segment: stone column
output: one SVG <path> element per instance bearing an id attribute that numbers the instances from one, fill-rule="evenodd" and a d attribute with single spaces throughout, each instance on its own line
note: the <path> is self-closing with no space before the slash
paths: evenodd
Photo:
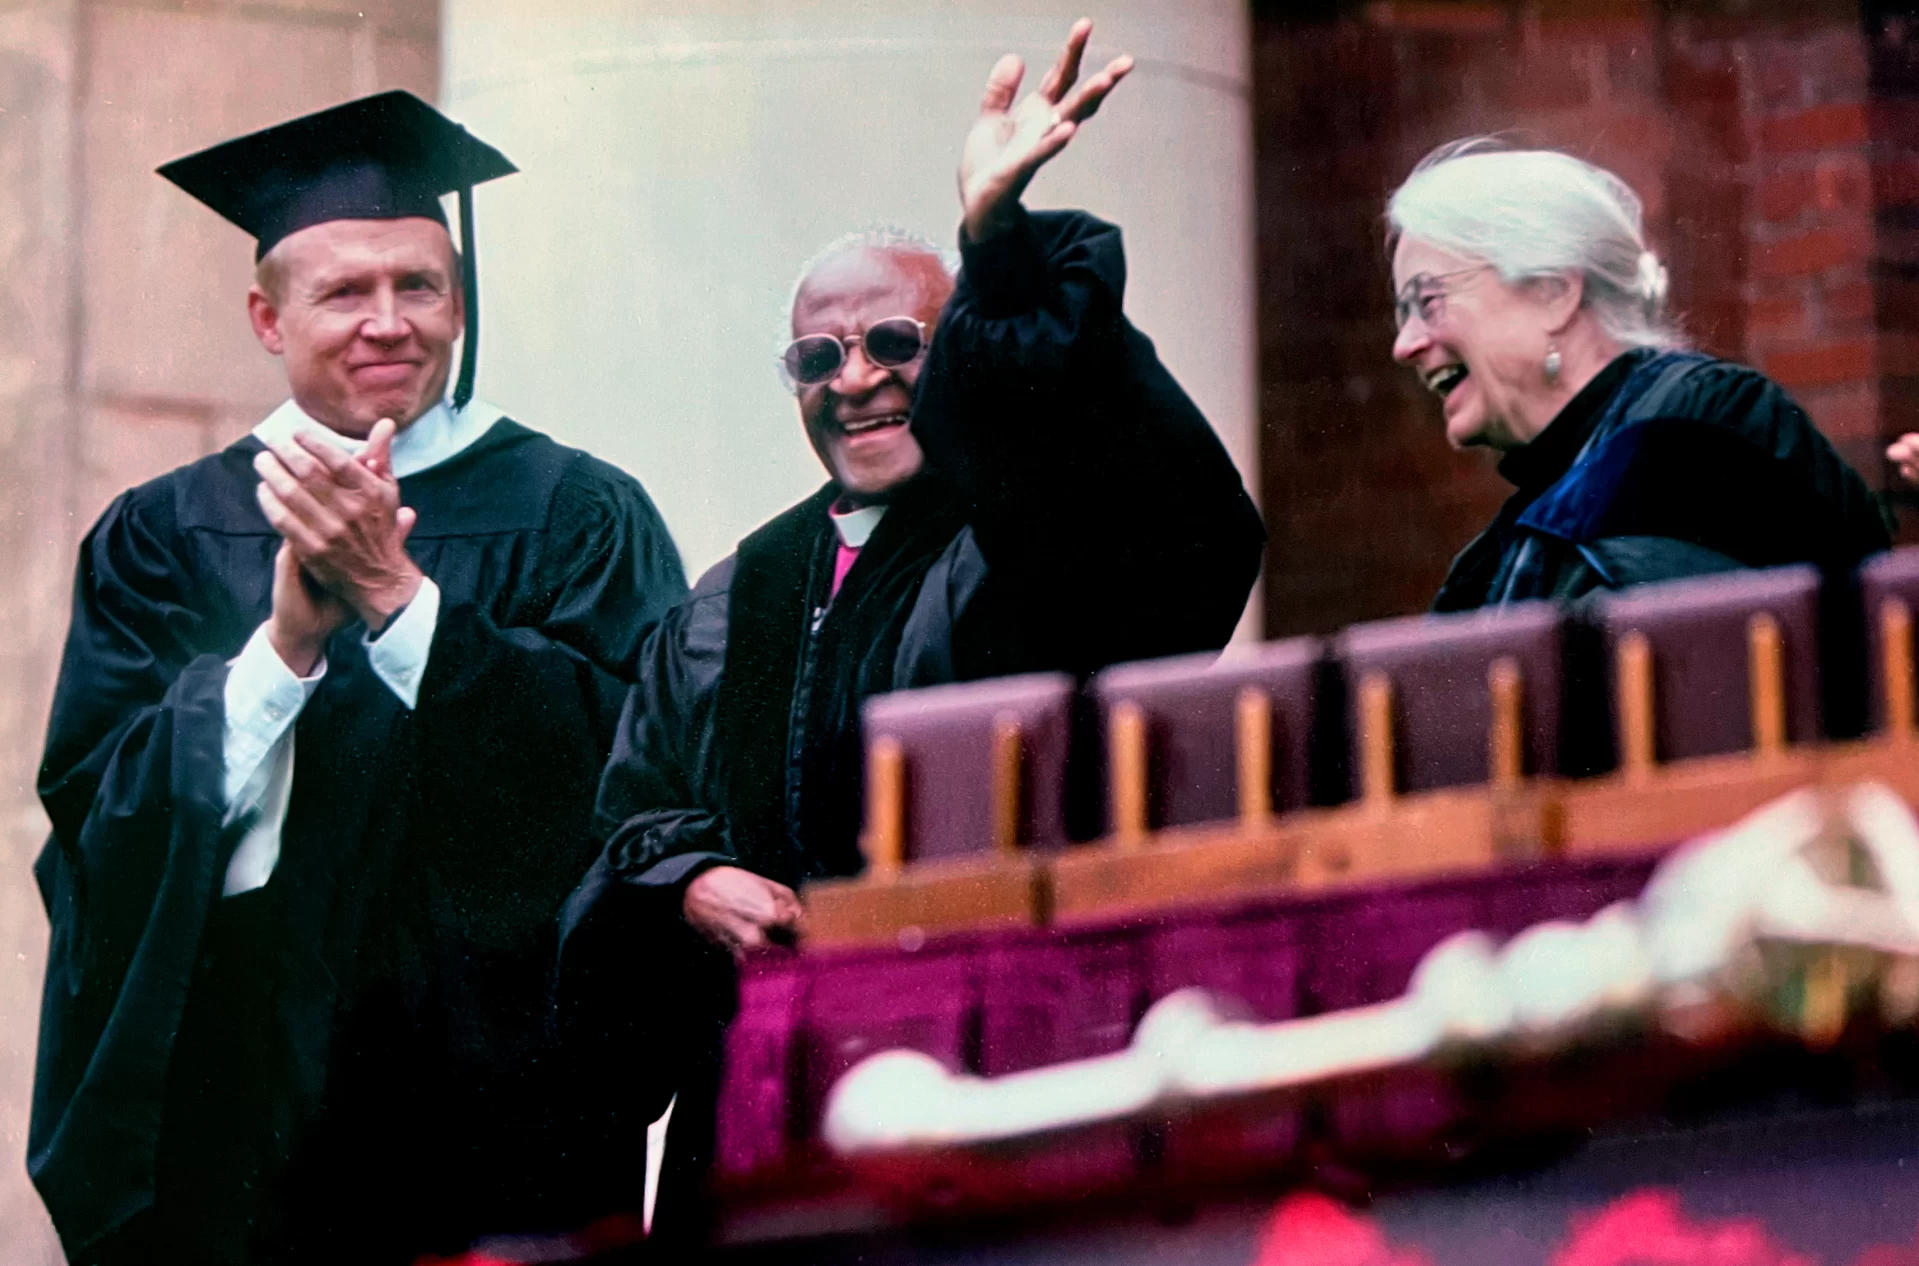
<path id="1" fill-rule="evenodd" d="M 0 268 L 0 504 L 0 628 L 0 752 L 7 764 L 0 782 L 0 1247 L 0 1256 L 27 1266 L 53 1266 L 62 1260 L 44 1212 L 27 1179 L 24 1158 L 46 927 L 29 867 L 46 829 L 33 790 L 55 658 L 65 624 L 64 578 L 70 575 L 73 535 L 66 516 L 75 452 L 69 344 L 77 247 L 68 230 L 78 209 L 69 177 L 77 139 L 70 103 L 75 73 L 75 4 L 63 0 L 12 7 L 0 16 Z"/>
<path id="2" fill-rule="evenodd" d="M 1205 410 L 1256 490 L 1257 451 L 1248 11 L 1242 0 L 1146 0 L 904 5 L 868 0 L 712 0 L 695 6 L 650 0 L 447 0 L 444 13 L 445 107 L 509 154 L 524 171 L 480 193 L 479 240 L 485 316 L 479 392 L 521 418 L 635 471 L 659 503 L 694 573 L 725 556 L 744 533 L 818 486 L 823 475 L 773 369 L 798 264 L 840 232 L 882 221 L 953 240 L 958 219 L 955 166 L 988 70 L 1002 51 L 1021 52 L 1035 84 L 1082 10 L 1097 20 L 1089 65 L 1129 50 L 1140 66 L 1083 134 L 1033 185 L 1030 206 L 1082 207 L 1125 227 L 1130 261 L 1129 311 Z"/>
<path id="3" fill-rule="evenodd" d="M 0 6 L 0 507 L 0 758 L 6 762 L 0 785 L 0 1258 L 10 1266 L 54 1266 L 62 1255 L 23 1164 L 47 927 L 29 869 L 47 831 L 33 788 L 67 614 L 77 541 L 113 494 L 236 439 L 286 394 L 279 366 L 254 343 L 244 313 L 252 246 L 245 237 L 153 174 L 155 165 L 202 145 L 381 88 L 406 87 L 431 99 L 439 81 L 436 0 L 251 0 L 244 4 L 184 4 L 177 0 L 27 0 Z"/>

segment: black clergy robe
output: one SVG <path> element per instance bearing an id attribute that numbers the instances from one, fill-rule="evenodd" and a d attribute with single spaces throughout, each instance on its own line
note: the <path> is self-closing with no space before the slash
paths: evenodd
<path id="1" fill-rule="evenodd" d="M 660 1201 L 661 1227 L 670 1236 L 698 1236 L 677 1218 L 693 1203 L 686 1188 L 704 1164 L 720 1035 L 729 1016 L 730 961 L 700 947 L 678 914 L 686 882 L 711 865 L 740 865 L 790 884 L 860 871 L 861 704 L 884 691 L 1031 671 L 1091 672 L 1110 663 L 1221 648 L 1230 637 L 1258 572 L 1265 530 L 1218 436 L 1123 311 L 1126 265 L 1119 229 L 1084 213 L 1021 213 L 1015 226 L 983 243 L 964 243 L 957 289 L 943 310 L 918 384 L 911 423 L 929 471 L 896 494 L 835 595 L 831 590 L 836 540 L 827 511 L 839 493 L 832 483 L 748 536 L 650 636 L 599 795 L 594 825 L 607 847 L 566 909 L 561 1013 L 586 1030 L 595 1049 L 624 1063 L 637 1093 L 652 1076 L 682 1089 Z M 677 969 L 636 982 L 640 963 L 674 961 Z"/>
<path id="2" fill-rule="evenodd" d="M 276 536 L 255 504 L 254 437 L 120 496 L 82 544 L 72 621 L 38 785 L 54 831 L 35 868 L 51 924 L 28 1164 L 73 1263 L 410 1262 L 419 1252 L 460 1250 L 476 1234 L 548 1228 L 597 1212 L 588 1161 L 571 1142 L 586 1110 L 552 1040 L 546 1005 L 557 908 L 591 860 L 587 815 L 642 630 L 686 592 L 677 553 L 653 506 L 630 476 L 504 419 L 464 450 L 401 481 L 402 500 L 419 514 L 407 549 L 441 591 L 439 617 L 413 711 L 372 671 L 357 622 L 329 640 L 327 672 L 297 720 L 293 782 L 278 862 L 265 888 L 223 898 L 223 875 L 242 826 L 223 826 L 224 684 L 228 663 L 268 614 Z M 644 1140 L 629 1140 L 621 1163 L 638 1166 Z"/>

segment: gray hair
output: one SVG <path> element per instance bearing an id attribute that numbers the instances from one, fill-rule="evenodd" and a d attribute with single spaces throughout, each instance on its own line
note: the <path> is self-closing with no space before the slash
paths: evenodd
<path id="1" fill-rule="evenodd" d="M 961 264 L 959 253 L 954 249 L 943 245 L 924 233 L 891 225 L 879 224 L 848 232 L 834 239 L 808 257 L 800 269 L 789 291 L 786 305 L 779 318 L 775 356 L 781 356 L 792 340 L 791 328 L 792 314 L 805 283 L 826 262 L 854 250 L 897 251 L 934 257 L 949 278 L 957 278 Z"/>
<path id="2" fill-rule="evenodd" d="M 1606 333 L 1628 347 L 1682 348 L 1687 340 L 1666 311 L 1669 273 L 1646 244 L 1641 201 L 1629 185 L 1609 171 L 1558 151 L 1510 148 L 1497 138 L 1473 137 L 1446 144 L 1426 155 L 1388 201 L 1389 242 L 1408 237 L 1493 266 L 1508 284 L 1578 271 L 1584 279 L 1583 303 Z"/>

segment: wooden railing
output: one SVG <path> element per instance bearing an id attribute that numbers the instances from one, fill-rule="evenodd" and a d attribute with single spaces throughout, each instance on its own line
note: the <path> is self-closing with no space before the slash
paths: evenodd
<path id="1" fill-rule="evenodd" d="M 809 946 L 916 942 L 931 933 L 1100 919 L 1253 893 L 1475 871 L 1541 858 L 1656 849 L 1723 825 L 1798 785 L 1876 778 L 1919 802 L 1919 729 L 1915 726 L 1912 612 L 1895 598 L 1878 611 L 1884 725 L 1864 740 L 1792 745 L 1788 738 L 1784 657 L 1779 623 L 1760 613 L 1748 625 L 1751 747 L 1729 755 L 1666 762 L 1656 748 L 1653 655 L 1643 636 L 1627 632 L 1616 646 L 1614 686 L 1619 761 L 1614 773 L 1579 780 L 1524 774 L 1522 677 L 1515 661 L 1498 659 L 1489 672 L 1488 782 L 1406 795 L 1396 785 L 1392 684 L 1374 673 L 1358 682 L 1358 795 L 1351 803 L 1275 814 L 1271 808 L 1272 702 L 1256 688 L 1241 692 L 1235 718 L 1238 817 L 1224 821 L 1155 831 L 1149 827 L 1147 719 L 1139 708 L 1121 704 L 1110 715 L 1108 738 L 1110 833 L 1104 840 L 1051 852 L 1027 852 L 1019 839 L 1021 733 L 1017 722 L 1003 717 L 994 731 L 992 848 L 962 860 L 914 863 L 903 860 L 906 767 L 898 744 L 880 737 L 868 752 L 867 874 L 807 888 Z"/>

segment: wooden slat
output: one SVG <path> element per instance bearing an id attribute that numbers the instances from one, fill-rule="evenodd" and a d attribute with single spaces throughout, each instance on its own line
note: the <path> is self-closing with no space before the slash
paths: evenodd
<path id="1" fill-rule="evenodd" d="M 865 878 L 813 881 L 805 887 L 806 917 L 804 943 L 809 950 L 864 945 L 916 949 L 927 937 L 953 931 L 1032 926 L 1042 921 L 1038 906 L 1043 871 L 1031 855 L 1012 859 L 978 856 L 912 863 L 891 882 L 873 882 Z"/>
<path id="2" fill-rule="evenodd" d="M 1112 782 L 1110 798 L 1113 836 L 1117 845 L 1123 849 L 1137 849 L 1148 834 L 1148 813 L 1147 796 L 1148 770 L 1147 723 L 1143 709 L 1136 702 L 1124 701 L 1114 707 L 1110 716 L 1109 752 Z"/>
<path id="3" fill-rule="evenodd" d="M 1380 806 L 1390 804 L 1395 794 L 1395 739 L 1392 722 L 1392 685 L 1383 672 L 1366 672 L 1360 683 L 1360 709 L 1362 797 L 1369 805 Z"/>
<path id="4" fill-rule="evenodd" d="M 1749 652 L 1749 683 L 1752 733 L 1756 753 L 1765 757 L 1775 757 L 1785 750 L 1787 739 L 1786 708 L 1784 674 L 1783 639 L 1777 619 L 1762 611 L 1751 617 L 1748 626 Z"/>
<path id="5" fill-rule="evenodd" d="M 990 793 L 992 797 L 993 847 L 995 852 L 1002 855 L 1014 854 L 1019 850 L 1021 817 L 1021 776 L 1023 737 L 1019 718 L 1010 714 L 1003 714 L 995 718 L 992 737 L 992 782 Z"/>
<path id="6" fill-rule="evenodd" d="M 864 844 L 869 878 L 884 882 L 896 879 L 900 873 L 903 857 L 905 805 L 905 776 L 903 747 L 895 737 L 881 735 L 869 745 L 867 777 L 867 828 Z"/>
<path id="7" fill-rule="evenodd" d="M 1521 672 L 1516 660 L 1501 656 L 1490 665 L 1488 673 L 1491 713 L 1488 738 L 1489 748 L 1489 781 L 1493 787 L 1505 790 L 1517 788 L 1524 776 L 1522 693 Z"/>
<path id="8" fill-rule="evenodd" d="M 1655 765 L 1654 722 L 1654 688 L 1651 647 L 1644 634 L 1633 630 L 1621 637 L 1617 650 L 1616 702 L 1620 723 L 1621 769 L 1629 778 L 1638 779 L 1650 775 Z"/>
<path id="9" fill-rule="evenodd" d="M 1912 614 L 1906 603 L 1895 597 L 1884 600 L 1880 613 L 1883 687 L 1887 736 L 1908 740 L 1913 737 L 1915 728 L 1915 676 Z"/>
<path id="10" fill-rule="evenodd" d="M 1272 742 L 1273 710 L 1271 698 L 1260 688 L 1248 686 L 1239 693 L 1237 700 L 1235 737 L 1239 820 L 1243 829 L 1259 830 L 1272 819 Z"/>

